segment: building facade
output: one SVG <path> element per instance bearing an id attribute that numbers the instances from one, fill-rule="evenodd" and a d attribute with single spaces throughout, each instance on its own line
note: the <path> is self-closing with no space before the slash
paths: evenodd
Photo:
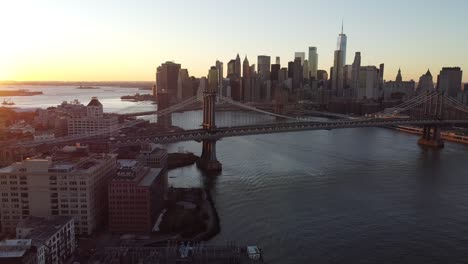
<path id="1" fill-rule="evenodd" d="M 411 80 L 412 81 L 403 81 L 402 75 L 401 74 L 401 70 L 399 69 L 396 79 L 393 81 L 385 82 L 384 85 L 384 89 L 383 91 L 384 95 L 384 99 L 388 100 L 393 99 L 399 100 L 403 100 L 405 101 L 411 98 L 415 93 L 415 82 Z"/>
<path id="2" fill-rule="evenodd" d="M 461 68 L 457 67 L 451 67 L 453 68 L 445 67 L 440 71 L 440 73 L 438 77 L 437 87 L 438 91 L 444 92 L 445 95 L 452 97 L 457 97 L 459 92 L 461 92 L 462 88 L 462 73 Z"/>
<path id="3" fill-rule="evenodd" d="M 308 59 L 309 67 L 309 74 L 311 79 L 313 79 L 317 80 L 318 62 L 318 57 L 317 48 L 315 47 L 309 47 L 309 55 Z"/>
<path id="4" fill-rule="evenodd" d="M 62 263 L 66 263 L 68 259 L 72 257 L 76 247 L 75 240 L 74 220 L 72 217 L 59 216 L 55 217 L 44 218 L 34 217 L 29 217 L 19 222 L 16 228 L 16 237 L 20 239 L 32 239 L 32 244 L 37 250 L 37 263 L 42 264 L 51 263 L 55 264 Z"/>
<path id="5" fill-rule="evenodd" d="M 105 114 L 103 111 L 103 106 L 96 97 L 93 97 L 89 103 L 86 107 L 79 111 L 71 112 L 69 117 L 67 119 L 67 123 L 68 135 L 74 136 L 75 135 L 91 135 L 94 133 L 109 133 L 115 130 L 118 126 L 118 116 L 110 114 Z"/>
<path id="6" fill-rule="evenodd" d="M 161 66 L 157 67 L 156 74 L 156 87 L 157 93 L 169 93 L 169 100 L 172 102 L 177 101 L 177 85 L 180 68 L 181 70 L 181 65 L 173 62 L 168 61 L 168 62 L 161 64 Z"/>
<path id="7" fill-rule="evenodd" d="M 43 217 L 60 216 L 72 216 L 75 221 L 75 234 L 90 235 L 97 228 L 103 224 L 107 215 L 107 183 L 115 173 L 116 167 L 116 154 L 89 154 L 86 147 L 66 147 L 52 157 L 38 157 L 15 163 L 7 167 L 0 169 L 0 190 L 2 202 L 0 209 L 1 233 L 14 233 L 17 225 L 21 220 L 31 216 Z"/>
<path id="8" fill-rule="evenodd" d="M 151 232 L 157 218 L 163 207 L 163 203 L 167 188 L 167 177 L 165 169 L 144 167 L 141 163 L 135 160 L 119 160 L 117 174 L 111 181 L 108 188 L 109 200 L 109 230 L 114 233 L 122 234 L 126 233 L 147 234 Z"/>

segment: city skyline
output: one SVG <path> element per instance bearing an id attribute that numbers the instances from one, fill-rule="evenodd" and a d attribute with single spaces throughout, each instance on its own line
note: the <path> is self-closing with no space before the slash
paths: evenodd
<path id="1" fill-rule="evenodd" d="M 188 69 L 190 76 L 204 77 L 217 59 L 226 64 L 238 54 L 243 58 L 247 55 L 251 64 L 257 64 L 257 55 L 280 56 L 283 67 L 293 60 L 293 52 L 307 52 L 309 46 L 317 47 L 319 69 L 330 71 L 336 46 L 336 38 L 341 31 L 341 24 L 344 19 L 344 32 L 348 37 L 346 61 L 349 65 L 358 50 L 362 55 L 362 65 L 378 65 L 385 62 L 385 80 L 394 80 L 399 68 L 401 68 L 404 80 L 416 80 L 429 69 L 433 73 L 438 72 L 444 67 L 455 67 L 468 68 L 468 54 L 461 49 L 468 44 L 468 38 L 461 35 L 463 22 L 468 20 L 462 15 L 468 4 L 451 0 L 451 4 L 428 1 L 377 3 L 366 1 L 358 6 L 344 1 L 326 4 L 315 1 L 293 1 L 288 6 L 262 1 L 251 4 L 245 9 L 247 2 L 229 3 L 217 3 L 207 0 L 200 3 L 142 1 L 137 6 L 124 0 L 118 5 L 85 1 L 79 4 L 56 1 L 30 1 L 6 4 L 7 14 L 0 18 L 2 24 L 13 25 L 4 29 L 6 39 L 0 48 L 0 80 L 34 81 L 154 81 L 154 69 L 164 61 L 175 61 Z M 294 13 L 288 20 L 284 20 L 285 15 Z M 29 4 L 28 11 L 22 7 Z M 21 19 L 16 18 L 21 10 Z M 466 74 L 462 81 L 468 81 Z"/>

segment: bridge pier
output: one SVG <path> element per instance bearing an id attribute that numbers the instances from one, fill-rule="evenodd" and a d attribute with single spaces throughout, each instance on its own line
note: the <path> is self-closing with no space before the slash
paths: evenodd
<path id="1" fill-rule="evenodd" d="M 217 160 L 216 151 L 216 140 L 203 140 L 202 143 L 202 152 L 201 156 L 197 161 L 197 167 L 205 171 L 211 172 L 215 172 L 223 170 L 222 169 L 222 164 Z"/>
<path id="2" fill-rule="evenodd" d="M 440 133 L 440 128 L 436 126 L 424 126 L 422 135 L 418 142 L 419 145 L 434 148 L 443 148 L 444 146 L 444 142 L 441 138 Z"/>

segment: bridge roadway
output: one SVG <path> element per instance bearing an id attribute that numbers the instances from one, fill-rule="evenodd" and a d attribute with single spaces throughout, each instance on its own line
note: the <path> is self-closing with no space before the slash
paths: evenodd
<path id="1" fill-rule="evenodd" d="M 350 128 L 379 127 L 394 125 L 426 125 L 445 126 L 459 124 L 468 124 L 468 120 L 460 120 L 410 119 L 389 119 L 369 120 L 364 119 L 360 120 L 350 120 L 335 122 L 299 122 L 261 125 L 247 126 L 221 127 L 213 131 L 209 131 L 202 129 L 188 130 L 180 132 L 168 133 L 151 136 L 125 137 L 125 140 L 114 140 L 111 144 L 115 146 L 129 146 L 139 144 L 144 142 L 148 142 L 160 144 L 188 141 L 217 140 L 227 137 L 245 136 L 252 135 L 280 133 L 319 130 L 326 130 Z"/>

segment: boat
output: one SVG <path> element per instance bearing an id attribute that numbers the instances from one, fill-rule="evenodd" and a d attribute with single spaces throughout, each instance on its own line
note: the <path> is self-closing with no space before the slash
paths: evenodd
<path id="1" fill-rule="evenodd" d="M 88 86 L 84 86 L 81 85 L 75 89 L 101 89 L 98 87 Z"/>
<path id="2" fill-rule="evenodd" d="M 2 105 L 4 105 L 11 106 L 16 104 L 12 101 L 10 100 L 12 99 L 4 99 Z"/>

